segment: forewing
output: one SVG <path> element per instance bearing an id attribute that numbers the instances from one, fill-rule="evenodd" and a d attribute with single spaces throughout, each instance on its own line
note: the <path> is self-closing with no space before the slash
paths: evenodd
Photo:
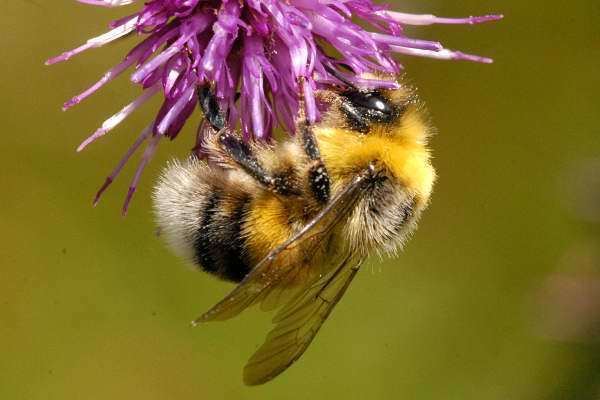
<path id="1" fill-rule="evenodd" d="M 256 385 L 264 383 L 272 379 L 284 371 L 302 355 L 312 341 L 322 325 L 345 292 L 358 270 L 362 261 L 348 255 L 342 261 L 338 267 L 327 274 L 283 307 L 276 315 L 273 321 L 276 325 L 269 333 L 264 343 L 254 354 L 250 359 L 244 369 L 244 382 L 249 385 Z"/>
<path id="2" fill-rule="evenodd" d="M 235 316 L 248 307 L 262 301 L 267 309 L 272 309 L 282 304 L 288 299 L 290 294 L 302 293 L 306 287 L 310 287 L 322 276 L 336 266 L 317 262 L 317 254 L 327 250 L 331 231 L 347 216 L 361 196 L 371 174 L 371 170 L 367 169 L 357 175 L 320 211 L 318 215 L 284 243 L 274 249 L 248 273 L 238 286 L 222 300 L 193 322 L 194 324 L 214 320 L 225 320 Z M 290 251 L 298 246 L 303 250 L 304 257 L 298 257 L 296 252 Z M 308 275 L 302 278 L 300 274 Z M 303 282 L 304 286 L 298 283 Z"/>

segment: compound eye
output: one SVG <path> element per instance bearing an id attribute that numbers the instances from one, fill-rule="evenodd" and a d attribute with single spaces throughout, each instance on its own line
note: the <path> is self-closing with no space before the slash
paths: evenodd
<path id="1" fill-rule="evenodd" d="M 363 93 L 358 92 L 351 100 L 354 104 L 354 105 L 374 111 L 380 112 L 384 114 L 392 114 L 392 109 L 389 103 L 380 94 L 371 92 Z"/>
<path id="2" fill-rule="evenodd" d="M 344 107 L 349 115 L 351 119 L 359 119 L 362 126 L 371 122 L 390 122 L 396 117 L 396 112 L 392 104 L 378 91 L 372 91 L 366 92 L 354 90 L 341 94 L 347 100 L 347 106 Z"/>

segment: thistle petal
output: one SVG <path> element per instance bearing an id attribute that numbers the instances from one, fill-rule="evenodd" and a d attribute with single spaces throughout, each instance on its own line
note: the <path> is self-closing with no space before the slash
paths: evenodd
<path id="1" fill-rule="evenodd" d="M 197 105 L 196 87 L 208 85 L 213 88 L 221 106 L 227 112 L 229 125 L 240 127 L 246 139 L 268 140 L 278 125 L 293 135 L 300 112 L 311 122 L 319 119 L 319 110 L 315 100 L 315 92 L 332 84 L 343 85 L 331 71 L 333 67 L 346 81 L 363 88 L 389 88 L 394 83 L 360 77 L 365 72 L 399 73 L 403 66 L 393 57 L 398 54 L 446 60 L 463 60 L 490 64 L 491 59 L 447 49 L 439 42 L 408 37 L 404 32 L 403 25 L 457 24 L 467 25 L 499 20 L 503 16 L 494 14 L 462 18 L 445 18 L 427 14 L 416 15 L 392 11 L 386 4 L 378 5 L 371 0 L 213 0 L 77 0 L 81 3 L 103 7 L 116 7 L 137 4 L 139 11 L 112 22 L 108 32 L 92 39 L 76 48 L 49 59 L 46 64 L 61 62 L 92 48 L 100 47 L 135 32 L 144 39 L 118 63 L 87 89 L 64 103 L 65 110 L 82 101 L 129 69 L 134 68 L 130 81 L 143 87 L 143 94 L 107 120 L 79 146 L 78 151 L 114 128 L 143 103 L 160 91 L 165 99 L 150 129 L 152 136 L 145 129 L 98 192 L 98 197 L 119 173 L 131 155 L 145 140 L 149 143 L 133 181 L 124 208 L 125 212 L 145 166 L 156 150 L 160 137 L 176 138 Z M 200 141 L 193 150 L 201 155 Z"/>

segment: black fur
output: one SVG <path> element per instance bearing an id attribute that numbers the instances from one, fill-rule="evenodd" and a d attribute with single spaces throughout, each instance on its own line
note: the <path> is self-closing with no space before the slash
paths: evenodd
<path id="1" fill-rule="evenodd" d="M 196 261 L 204 271 L 214 274 L 228 281 L 240 282 L 251 269 L 246 259 L 246 251 L 241 233 L 249 199 L 245 198 L 239 200 L 239 203 L 232 215 L 225 215 L 219 211 L 222 200 L 222 195 L 216 192 L 210 196 L 202 213 L 202 221 L 197 233 L 194 246 Z"/>
<path id="2" fill-rule="evenodd" d="M 243 199 L 232 215 L 226 220 L 220 222 L 220 235 L 224 241 L 221 245 L 220 275 L 224 279 L 235 282 L 240 282 L 247 274 L 251 269 L 246 259 L 246 251 L 242 234 L 242 229 L 249 202 L 249 199 Z"/>
<path id="3" fill-rule="evenodd" d="M 211 249 L 214 247 L 212 232 L 213 230 L 212 225 L 214 217 L 218 210 L 220 194 L 214 192 L 208 199 L 202 214 L 201 224 L 197 233 L 194 245 L 196 263 L 200 265 L 203 270 L 210 273 L 216 273 L 218 268 L 217 264 L 212 255 Z"/>

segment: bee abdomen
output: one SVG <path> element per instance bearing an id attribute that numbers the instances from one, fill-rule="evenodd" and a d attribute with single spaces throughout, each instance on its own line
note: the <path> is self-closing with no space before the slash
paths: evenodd
<path id="1" fill-rule="evenodd" d="M 246 196 L 236 199 L 226 198 L 220 192 L 213 192 L 209 196 L 201 213 L 201 224 L 197 231 L 193 245 L 195 261 L 204 271 L 217 275 L 223 279 L 239 283 L 250 270 L 246 257 L 246 251 L 243 239 L 241 235 L 242 226 L 249 200 Z"/>

